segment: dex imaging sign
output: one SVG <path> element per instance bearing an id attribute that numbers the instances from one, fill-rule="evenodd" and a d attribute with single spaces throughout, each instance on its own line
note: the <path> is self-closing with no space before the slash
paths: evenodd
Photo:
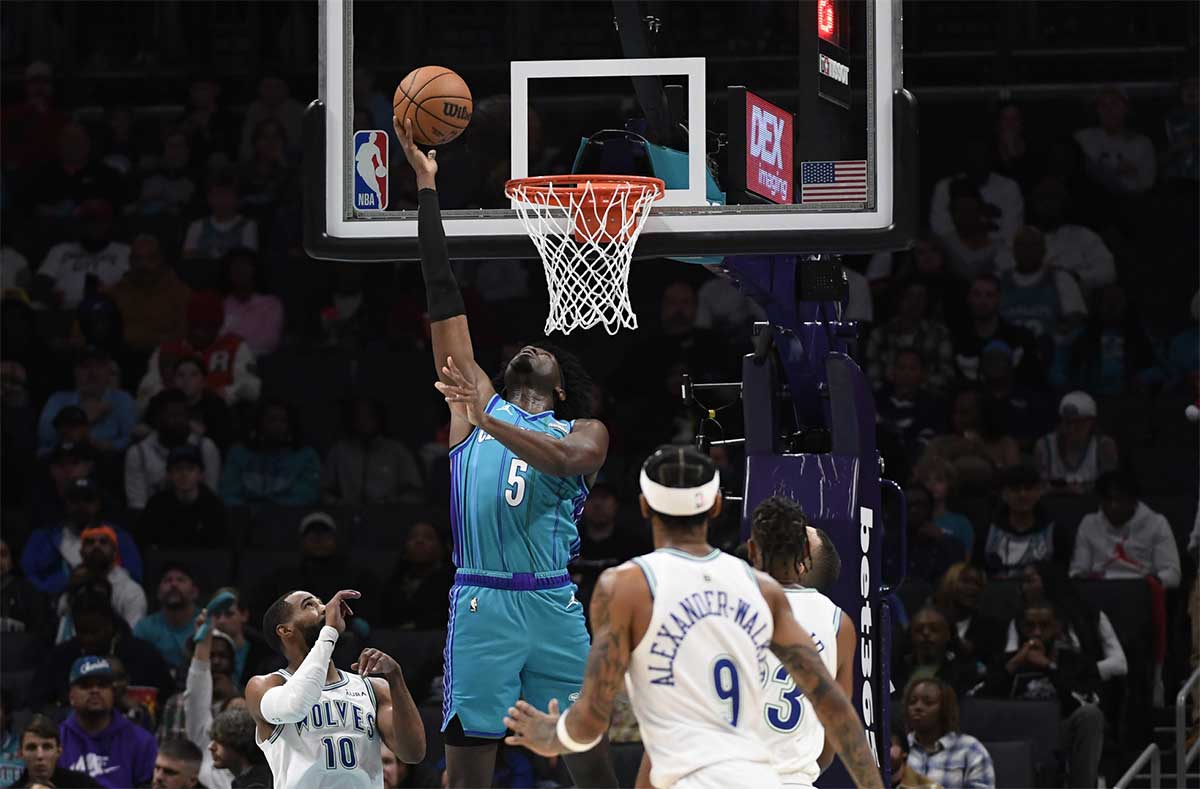
<path id="1" fill-rule="evenodd" d="M 745 95 L 746 172 L 745 189 L 773 203 L 793 203 L 793 136 L 794 118 L 792 114 L 746 90 Z"/>

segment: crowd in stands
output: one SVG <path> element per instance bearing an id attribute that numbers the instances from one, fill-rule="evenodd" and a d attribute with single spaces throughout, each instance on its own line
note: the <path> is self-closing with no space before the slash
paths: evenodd
<path id="1" fill-rule="evenodd" d="M 192 81 L 180 112 L 148 129 L 115 106 L 90 126 L 56 103 L 54 69 L 38 61 L 24 71 L 24 96 L 3 109 L 2 351 L 0 365 L 4 534 L 0 544 L 0 638 L 4 656 L 0 735 L 0 786 L 52 781 L 57 785 L 250 787 L 271 785 L 241 693 L 249 676 L 281 666 L 255 625 L 280 591 L 302 587 L 325 599 L 346 586 L 364 592 L 339 657 L 367 644 L 393 650 L 436 738 L 447 593 L 453 580 L 447 507 L 447 415 L 436 393 L 416 266 L 315 263 L 302 254 L 299 223 L 300 105 L 282 78 L 264 76 L 249 107 L 236 108 L 211 78 Z M 994 128 L 921 165 L 932 188 L 925 232 L 912 251 L 846 261 L 852 296 L 845 315 L 859 321 L 858 361 L 876 390 L 880 453 L 907 496 L 908 580 L 893 598 L 894 768 L 905 785 L 994 786 L 995 762 L 973 731 L 969 705 L 978 698 L 1053 701 L 1059 716 L 1054 757 L 1036 764 L 1043 785 L 1095 786 L 1103 758 L 1146 736 L 1145 703 L 1161 703 L 1187 670 L 1186 610 L 1195 585 L 1197 440 L 1182 411 L 1198 397 L 1200 294 L 1196 293 L 1197 93 L 1191 78 L 1162 117 L 1147 117 L 1116 87 L 1094 97 L 1094 122 L 1054 135 L 1032 109 L 1010 103 L 994 111 Z M 759 307 L 700 267 L 676 268 L 640 294 L 648 330 L 579 347 L 595 379 L 594 409 L 612 433 L 610 457 L 580 516 L 581 557 L 571 569 L 584 601 L 599 572 L 651 548 L 636 506 L 636 469 L 655 445 L 693 439 L 699 415 L 678 398 L 682 375 L 707 382 L 733 378 Z M 539 328 L 545 305 L 536 265 L 458 263 L 480 363 L 493 370 Z M 549 765 L 505 747 L 499 785 L 526 786 Z M 420 766 L 388 762 L 389 788 L 437 780 L 439 750 Z M 713 542 L 732 552 L 739 546 L 735 515 L 716 525 Z M 731 488 L 740 484 L 740 457 L 714 449 Z M 727 431 L 736 436 L 737 408 L 721 413 Z"/>

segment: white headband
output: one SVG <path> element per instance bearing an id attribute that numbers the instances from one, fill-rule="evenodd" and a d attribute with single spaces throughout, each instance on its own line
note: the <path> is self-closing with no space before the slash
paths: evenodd
<path id="1" fill-rule="evenodd" d="M 640 475 L 640 485 L 641 491 L 651 509 L 663 515 L 676 516 L 691 516 L 706 512 L 712 508 L 720 489 L 720 474 L 716 472 L 712 480 L 700 486 L 688 488 L 675 488 L 662 485 L 651 480 L 643 468 Z"/>

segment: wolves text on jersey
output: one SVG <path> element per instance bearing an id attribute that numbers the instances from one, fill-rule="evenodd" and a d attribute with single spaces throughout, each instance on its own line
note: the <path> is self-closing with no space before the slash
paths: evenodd
<path id="1" fill-rule="evenodd" d="M 727 592 L 707 590 L 694 593 L 678 601 L 671 613 L 667 614 L 673 629 L 664 621 L 655 634 L 648 653 L 664 660 L 660 665 L 648 664 L 647 669 L 658 674 L 649 680 L 653 684 L 671 686 L 675 685 L 674 662 L 687 635 L 697 623 L 707 618 L 717 616 L 732 620 L 749 636 L 755 647 L 758 661 L 760 681 L 765 678 L 767 667 L 766 653 L 769 647 L 769 640 L 764 640 L 763 636 L 770 623 L 769 615 L 764 615 L 764 622 L 759 622 L 759 611 L 752 608 L 752 603 L 738 597 L 732 606 Z"/>
<path id="2" fill-rule="evenodd" d="M 308 728 L 315 730 L 329 728 L 352 729 L 365 734 L 368 739 L 374 739 L 376 732 L 376 721 L 373 713 L 343 700 L 323 700 L 313 706 L 308 716 L 294 724 L 298 733 L 303 734 Z"/>

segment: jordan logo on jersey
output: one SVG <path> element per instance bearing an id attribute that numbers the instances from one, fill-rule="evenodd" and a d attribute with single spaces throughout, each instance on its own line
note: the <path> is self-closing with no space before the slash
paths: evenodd
<path id="1" fill-rule="evenodd" d="M 313 706 L 308 716 L 294 724 L 299 735 L 309 729 L 316 730 L 329 728 L 352 729 L 365 734 L 370 739 L 374 739 L 376 729 L 374 714 L 348 702 L 340 700 L 324 700 Z"/>

